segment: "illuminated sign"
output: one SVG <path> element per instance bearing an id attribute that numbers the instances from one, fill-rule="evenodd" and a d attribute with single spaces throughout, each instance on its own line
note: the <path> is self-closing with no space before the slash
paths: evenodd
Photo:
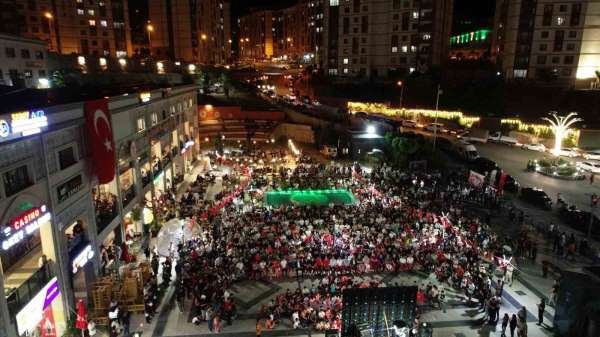
<path id="1" fill-rule="evenodd" d="M 73 260 L 72 265 L 72 270 L 73 274 L 77 273 L 79 269 L 83 267 L 93 258 L 94 254 L 94 252 L 91 245 L 87 245 L 83 250 L 83 251 L 76 256 Z"/>
<path id="2" fill-rule="evenodd" d="M 39 229 L 40 225 L 51 220 L 51 214 L 47 210 L 46 206 L 44 204 L 43 206 L 34 208 L 26 211 L 13 220 L 11 222 L 8 227 L 5 228 L 4 232 L 5 238 L 2 243 L 2 248 L 5 252 L 21 241 L 26 237 L 29 236 Z"/>
<path id="3" fill-rule="evenodd" d="M 147 102 L 151 100 L 151 93 L 149 92 L 143 92 L 139 94 L 140 101 L 143 102 Z"/>
<path id="4" fill-rule="evenodd" d="M 42 319 L 44 310 L 50 306 L 55 298 L 60 294 L 57 277 L 53 278 L 40 290 L 22 310 L 17 313 L 16 318 L 17 326 L 19 335 L 23 335 L 27 332 L 34 331 L 36 327 Z"/>
<path id="5" fill-rule="evenodd" d="M 39 133 L 41 132 L 41 128 L 48 126 L 48 121 L 43 110 L 34 110 L 30 111 L 25 111 L 13 113 L 11 115 L 11 128 L 13 134 L 19 134 L 19 133 L 23 136 L 27 136 Z"/>
<path id="6" fill-rule="evenodd" d="M 489 33 L 490 35 L 490 30 L 484 29 L 476 31 L 453 36 L 450 39 L 451 44 L 459 44 L 468 43 L 474 41 L 482 41 L 487 40 Z"/>

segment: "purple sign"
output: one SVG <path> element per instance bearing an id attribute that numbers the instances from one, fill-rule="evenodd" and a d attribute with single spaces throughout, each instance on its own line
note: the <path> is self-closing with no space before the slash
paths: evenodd
<path id="1" fill-rule="evenodd" d="M 47 289 L 44 301 L 43 310 L 50 306 L 53 301 L 60 293 L 58 285 L 58 281 L 56 277 L 54 278 L 53 278 Z"/>

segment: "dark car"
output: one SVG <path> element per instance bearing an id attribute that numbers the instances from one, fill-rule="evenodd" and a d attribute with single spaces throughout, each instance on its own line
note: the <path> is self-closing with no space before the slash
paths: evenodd
<path id="1" fill-rule="evenodd" d="M 498 165 L 493 161 L 487 158 L 483 157 L 479 157 L 469 163 L 469 168 L 472 170 L 481 174 L 486 174 L 491 172 L 494 170 L 498 170 L 500 169 Z"/>
<path id="2" fill-rule="evenodd" d="M 597 216 L 589 212 L 578 209 L 577 207 L 572 205 L 573 206 L 565 206 L 560 208 L 559 214 L 560 218 L 569 226 L 572 228 L 582 232 L 587 233 L 590 222 L 590 215 L 592 218 L 592 234 L 595 238 L 600 235 L 600 218 Z"/>
<path id="3" fill-rule="evenodd" d="M 451 152 L 453 148 L 453 144 L 452 143 L 449 139 L 445 138 L 438 138 L 437 140 L 437 144 L 438 148 L 445 152 L 449 153 Z"/>
<path id="4" fill-rule="evenodd" d="M 552 201 L 550 197 L 541 189 L 533 187 L 525 187 L 521 189 L 521 199 L 536 206 L 549 210 L 552 208 Z"/>

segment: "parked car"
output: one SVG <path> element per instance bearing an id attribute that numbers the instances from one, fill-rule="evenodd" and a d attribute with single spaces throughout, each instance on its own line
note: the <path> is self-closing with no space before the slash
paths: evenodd
<path id="1" fill-rule="evenodd" d="M 417 122 L 412 120 L 403 120 L 401 126 L 402 124 L 402 127 L 412 128 L 416 128 L 417 126 Z"/>
<path id="2" fill-rule="evenodd" d="M 587 160 L 600 160 L 600 150 L 594 150 L 592 151 L 587 151 L 583 152 L 583 158 Z"/>
<path id="3" fill-rule="evenodd" d="M 500 169 L 496 162 L 484 157 L 478 157 L 472 161 L 469 165 L 469 168 L 481 174 L 484 174 L 492 172 L 494 170 L 498 170 Z"/>
<path id="4" fill-rule="evenodd" d="M 440 123 L 429 123 L 425 128 L 426 131 L 435 132 L 444 132 L 445 129 L 443 127 L 444 125 Z"/>
<path id="5" fill-rule="evenodd" d="M 542 144 L 524 144 L 522 147 L 525 149 L 533 151 L 542 152 L 546 152 L 546 147 Z"/>
<path id="6" fill-rule="evenodd" d="M 533 187 L 526 187 L 521 189 L 521 199 L 534 205 L 548 210 L 552 209 L 552 201 L 550 197 L 541 189 Z"/>
<path id="7" fill-rule="evenodd" d="M 492 142 L 496 142 L 509 145 L 517 145 L 518 143 L 516 139 L 512 137 L 508 136 L 504 136 L 501 132 L 496 132 L 493 134 L 489 135 L 488 140 Z"/>
<path id="8" fill-rule="evenodd" d="M 476 147 L 472 144 L 468 142 L 461 140 L 457 141 L 454 146 L 456 154 L 462 159 L 468 161 L 472 161 L 479 157 L 479 154 Z"/>
<path id="9" fill-rule="evenodd" d="M 583 162 L 577 162 L 576 166 L 580 168 L 585 171 L 593 173 L 600 173 L 600 164 L 599 162 L 585 161 Z"/>
<path id="10" fill-rule="evenodd" d="M 566 205 L 560 209 L 559 214 L 560 218 L 569 226 L 584 233 L 587 233 L 588 228 L 590 221 L 590 216 L 592 216 L 592 234 L 595 236 L 600 234 L 600 219 L 598 216 L 594 215 L 589 212 L 578 209 L 575 205 L 568 206 Z"/>
<path id="11" fill-rule="evenodd" d="M 562 148 L 560 151 L 559 155 L 562 156 L 573 158 L 578 157 L 579 155 L 579 154 L 575 149 L 569 148 Z M 551 151 L 552 151 L 552 149 L 548 150 Z"/>

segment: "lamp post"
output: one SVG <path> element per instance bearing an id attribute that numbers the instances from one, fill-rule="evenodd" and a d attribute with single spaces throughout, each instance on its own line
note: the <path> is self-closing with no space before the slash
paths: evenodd
<path id="1" fill-rule="evenodd" d="M 398 81 L 397 84 L 401 89 L 400 100 L 400 107 L 402 110 L 403 104 L 404 87 L 404 86 L 402 81 Z"/>
<path id="2" fill-rule="evenodd" d="M 435 111 L 434 129 L 433 140 L 433 149 L 435 152 L 436 144 L 437 132 L 438 126 L 437 128 L 438 112 L 440 95 L 444 93 L 441 89 L 440 85 L 438 83 L 437 89 L 437 93 Z"/>
<path id="3" fill-rule="evenodd" d="M 146 27 L 148 39 L 149 51 L 150 57 L 152 54 L 152 47 L 151 38 L 151 34 L 154 30 L 154 29 L 153 25 L 149 23 Z"/>
<path id="4" fill-rule="evenodd" d="M 581 118 L 575 117 L 579 114 L 576 112 L 572 112 L 565 116 L 558 116 L 556 111 L 550 113 L 551 118 L 545 117 L 542 119 L 549 122 L 553 131 L 555 135 L 555 143 L 554 148 L 552 152 L 557 158 L 560 154 L 562 145 L 562 139 L 566 136 L 569 129 L 572 125 L 578 122 L 583 121 Z"/>
<path id="5" fill-rule="evenodd" d="M 53 42 L 52 31 L 54 26 L 53 23 L 54 16 L 53 15 L 51 12 L 46 12 L 45 11 L 44 16 L 48 21 L 48 27 L 50 38 L 50 44 L 49 46 L 51 50 L 53 47 Z M 58 40 L 58 36 L 59 35 L 55 34 L 57 40 Z M 59 52 L 58 49 L 57 52 Z"/>

